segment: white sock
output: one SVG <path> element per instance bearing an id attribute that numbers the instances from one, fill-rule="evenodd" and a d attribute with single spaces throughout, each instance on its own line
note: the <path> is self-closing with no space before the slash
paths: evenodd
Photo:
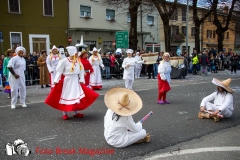
<path id="1" fill-rule="evenodd" d="M 78 111 L 74 111 L 75 115 L 78 114 Z"/>
<path id="2" fill-rule="evenodd" d="M 65 111 L 63 111 L 63 115 L 67 115 L 67 112 Z"/>

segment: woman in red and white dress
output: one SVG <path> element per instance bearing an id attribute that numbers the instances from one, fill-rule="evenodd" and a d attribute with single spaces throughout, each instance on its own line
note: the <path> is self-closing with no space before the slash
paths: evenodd
<path id="1" fill-rule="evenodd" d="M 59 52 L 59 49 L 54 45 L 51 51 L 50 55 L 47 56 L 46 62 L 48 70 L 50 74 L 51 89 L 52 88 L 54 87 L 54 81 L 56 74 L 56 68 L 58 64 L 61 59 Z"/>
<path id="2" fill-rule="evenodd" d="M 90 79 L 90 75 L 93 74 L 94 74 L 94 70 L 93 70 L 92 66 L 87 58 L 88 56 L 88 52 L 85 50 L 81 51 L 83 52 L 79 52 L 79 60 L 82 64 L 84 66 L 85 76 L 85 86 L 89 87 L 90 89 L 89 83 Z"/>
<path id="3" fill-rule="evenodd" d="M 70 56 L 60 61 L 57 66 L 56 71 L 57 72 L 54 81 L 55 86 L 48 96 L 45 101 L 45 103 L 56 109 L 63 111 L 63 117 L 61 117 L 65 120 L 69 119 L 68 115 L 67 114 L 68 111 L 74 111 L 74 117 L 82 118 L 84 115 L 77 111 L 85 109 L 93 103 L 99 95 L 84 85 L 85 82 L 84 77 L 84 68 L 82 64 L 77 59 L 77 51 L 76 47 L 72 46 L 68 46 L 67 49 Z M 64 78 L 61 78 L 63 74 Z"/>
<path id="4" fill-rule="evenodd" d="M 97 90 L 101 89 L 102 87 L 102 79 L 100 67 L 101 66 L 104 71 L 105 68 L 103 64 L 103 62 L 99 53 L 98 53 L 100 50 L 101 49 L 97 50 L 94 46 L 92 56 L 90 56 L 89 61 L 92 66 L 93 70 L 94 70 L 94 74 L 91 74 L 90 77 L 90 83 L 89 83 L 92 88 L 92 89 Z"/>

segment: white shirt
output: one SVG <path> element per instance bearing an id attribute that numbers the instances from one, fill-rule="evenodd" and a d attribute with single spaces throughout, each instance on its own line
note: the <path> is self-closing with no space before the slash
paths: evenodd
<path id="1" fill-rule="evenodd" d="M 170 84 L 171 80 L 170 74 L 172 69 L 170 63 L 165 61 L 161 61 L 158 67 L 158 73 L 159 73 L 162 80 L 167 80 L 168 84 L 169 82 Z"/>
<path id="2" fill-rule="evenodd" d="M 144 61 L 137 61 L 136 58 L 132 57 L 128 58 L 130 57 L 128 57 L 124 59 L 122 66 L 123 69 L 124 67 L 124 70 L 123 79 L 128 80 L 134 80 L 134 66 L 139 63 L 144 63 Z M 129 63 L 129 67 L 126 68 L 126 67 Z"/>
<path id="3" fill-rule="evenodd" d="M 204 106 L 205 107 L 207 102 L 209 102 L 213 100 L 214 100 L 214 104 L 217 108 L 218 106 L 218 110 L 225 111 L 223 110 L 230 109 L 228 110 L 233 111 L 234 110 L 233 105 L 233 95 L 230 93 L 226 93 L 228 94 L 222 93 L 224 94 L 215 92 L 213 93 L 208 96 L 204 98 L 203 99 L 200 106 Z"/>
<path id="4" fill-rule="evenodd" d="M 104 118 L 104 136 L 108 144 L 112 145 L 113 146 L 121 146 L 121 144 L 124 144 L 128 142 L 128 136 L 127 136 L 129 131 L 128 130 L 135 133 L 139 132 L 142 128 L 142 123 L 138 122 L 139 123 L 135 123 L 132 117 L 133 116 L 122 116 L 117 120 L 119 121 L 112 120 L 112 117 L 114 113 L 112 110 L 108 109 L 106 114 Z"/>

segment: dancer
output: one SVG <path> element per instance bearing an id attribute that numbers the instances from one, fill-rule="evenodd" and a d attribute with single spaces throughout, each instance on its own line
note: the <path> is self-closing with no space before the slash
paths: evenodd
<path id="1" fill-rule="evenodd" d="M 133 119 L 132 115 L 138 112 L 142 107 L 142 101 L 141 99 L 135 92 L 128 89 L 122 88 L 113 88 L 106 93 L 104 99 L 105 103 L 108 108 L 108 109 L 104 118 L 104 137 L 108 144 L 114 147 L 119 148 L 125 147 L 135 143 L 139 143 L 150 142 L 150 134 L 145 132 L 147 131 L 142 128 L 142 124 L 141 122 L 135 123 Z"/>
<path id="2" fill-rule="evenodd" d="M 10 72 L 9 78 L 9 82 L 11 90 L 11 109 L 15 109 L 16 107 L 17 100 L 18 96 L 18 90 L 20 94 L 20 102 L 22 106 L 23 107 L 27 107 L 26 102 L 25 104 L 26 94 L 25 76 L 24 72 L 26 69 L 26 62 L 23 56 L 24 53 L 27 53 L 24 51 L 26 51 L 24 47 L 18 46 L 15 51 L 17 55 L 16 56 L 11 58 L 7 66 Z"/>
<path id="3" fill-rule="evenodd" d="M 74 117 L 81 118 L 85 115 L 77 111 L 82 110 L 84 110 L 94 102 L 98 96 L 98 94 L 93 91 L 85 86 L 86 85 L 83 85 L 85 81 L 84 78 L 84 68 L 81 63 L 77 59 L 77 51 L 76 47 L 72 46 L 68 46 L 70 47 L 67 47 L 68 53 L 70 57 L 65 58 L 59 62 L 56 69 L 57 73 L 53 83 L 56 84 L 56 85 L 45 100 L 45 103 L 56 109 L 63 111 L 63 120 L 68 120 L 69 118 L 67 112 L 70 111 L 74 111 Z M 61 78 L 62 75 L 64 75 L 64 78 Z"/>
<path id="4" fill-rule="evenodd" d="M 200 111 L 198 114 L 198 118 L 202 119 L 205 118 L 213 118 L 217 123 L 222 117 L 224 118 L 228 118 L 231 116 L 234 109 L 233 104 L 233 95 L 231 95 L 235 92 L 230 88 L 231 78 L 227 79 L 228 80 L 221 81 L 217 79 L 213 78 L 212 83 L 216 85 L 217 87 L 217 91 L 204 98 L 203 99 L 200 105 Z M 214 101 L 214 103 L 213 104 L 209 101 Z"/>
<path id="5" fill-rule="evenodd" d="M 41 56 L 38 58 L 37 63 L 37 64 L 39 67 L 40 73 L 39 71 L 40 77 L 40 82 L 41 88 L 44 88 L 43 85 L 46 85 L 46 87 L 51 87 L 47 84 L 49 84 L 49 76 L 47 67 L 46 62 L 47 57 L 46 55 L 46 51 L 43 50 L 41 53 Z"/>
<path id="6" fill-rule="evenodd" d="M 170 102 L 166 100 L 166 96 L 167 92 L 171 89 L 170 87 L 170 83 L 171 79 L 170 75 L 172 68 L 171 70 L 171 66 L 169 62 L 170 60 L 170 54 L 167 52 L 165 52 L 162 57 L 163 59 L 160 63 L 158 67 L 158 99 L 157 103 L 160 104 L 170 104 Z"/>
<path id="7" fill-rule="evenodd" d="M 5 88 L 4 93 L 6 93 L 10 96 L 6 97 L 9 99 L 11 98 L 11 91 L 9 83 L 9 70 L 7 66 L 8 66 L 8 64 L 14 53 L 14 50 L 10 49 L 8 49 L 5 53 L 6 57 L 4 58 L 3 65 L 3 74 L 5 78 L 6 82 L 5 80 Z"/>
<path id="8" fill-rule="evenodd" d="M 132 90 L 132 86 L 134 81 L 134 66 L 139 63 L 143 63 L 146 61 L 138 61 L 133 57 L 132 56 L 133 50 L 128 48 L 126 52 L 128 57 L 124 59 L 122 66 L 122 68 L 124 68 L 123 78 L 125 81 L 125 87 L 131 90 Z"/>
<path id="9" fill-rule="evenodd" d="M 97 90 L 101 89 L 102 87 L 102 79 L 100 67 L 101 66 L 104 71 L 105 67 L 103 64 L 102 58 L 101 57 L 99 53 L 97 53 L 101 50 L 100 49 L 98 50 L 94 46 L 92 54 L 89 59 L 90 64 L 91 64 L 94 71 L 94 74 L 91 74 L 90 77 L 90 83 L 89 83 L 92 88 L 92 89 Z"/>
<path id="10" fill-rule="evenodd" d="M 54 45 L 51 51 L 50 56 L 49 54 L 46 61 L 48 70 L 50 74 L 51 89 L 52 88 L 54 87 L 54 81 L 56 74 L 56 68 L 58 64 L 61 59 L 60 55 L 59 54 L 58 48 Z"/>
<path id="11" fill-rule="evenodd" d="M 140 63 L 136 63 L 135 68 L 135 78 L 138 78 L 136 79 L 140 78 L 141 68 L 142 70 L 142 64 Z M 139 57 L 139 52 L 136 52 L 135 60 L 136 59 L 138 61 L 142 61 L 142 59 L 140 55 Z"/>
<path id="12" fill-rule="evenodd" d="M 90 63 L 87 58 L 88 58 L 88 52 L 85 50 L 83 50 L 83 51 L 79 53 L 79 62 L 81 62 L 84 68 L 85 74 L 85 86 L 89 87 L 90 88 L 89 82 L 90 80 L 90 74 L 94 74 L 94 71 L 91 64 Z"/>

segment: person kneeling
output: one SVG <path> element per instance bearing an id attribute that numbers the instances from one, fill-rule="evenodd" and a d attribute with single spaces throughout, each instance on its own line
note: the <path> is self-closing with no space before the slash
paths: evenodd
<path id="1" fill-rule="evenodd" d="M 232 114 L 233 109 L 234 111 L 233 104 L 233 97 L 232 93 L 234 93 L 234 91 L 229 87 L 231 82 L 231 80 L 230 78 L 224 81 L 216 80 L 218 79 L 213 78 L 212 83 L 216 85 L 217 85 L 217 91 L 204 98 L 203 99 L 200 106 L 200 111 L 198 114 L 198 118 L 202 119 L 205 118 L 212 118 L 217 122 L 222 118 L 229 118 Z M 211 103 L 209 102 L 213 100 L 214 100 L 214 104 Z"/>
<path id="2" fill-rule="evenodd" d="M 142 107 L 142 101 L 141 99 L 135 92 L 128 89 L 122 88 L 113 88 L 106 93 L 104 99 L 105 103 L 108 108 L 108 109 L 104 118 L 104 136 L 108 144 L 114 147 L 119 148 L 125 147 L 135 143 L 139 143 L 150 142 L 150 137 L 149 133 L 146 133 L 146 130 L 142 129 L 142 123 L 139 122 L 137 123 L 134 122 L 132 115 L 138 112 Z"/>

